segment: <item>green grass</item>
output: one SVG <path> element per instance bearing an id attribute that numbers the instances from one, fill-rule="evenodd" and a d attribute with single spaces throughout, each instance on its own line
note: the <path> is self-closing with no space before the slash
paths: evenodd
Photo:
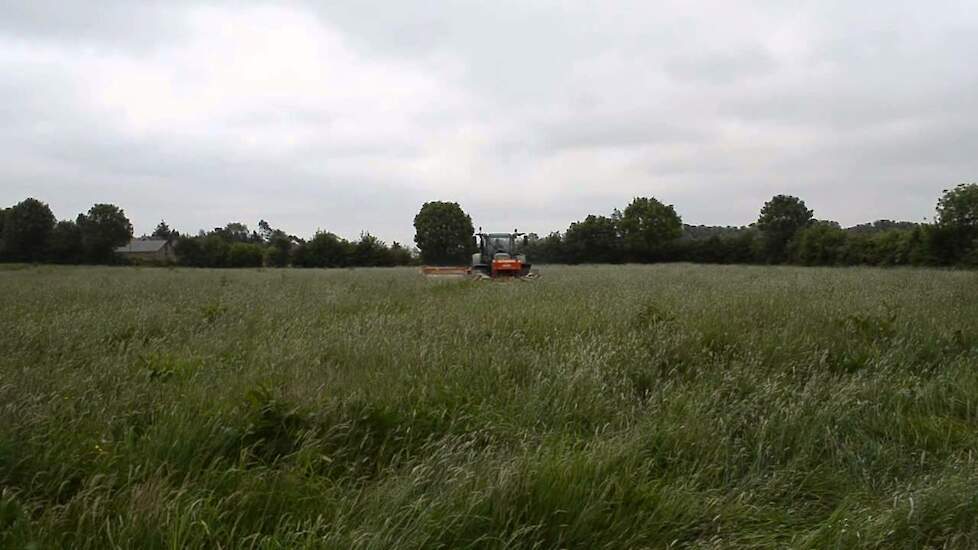
<path id="1" fill-rule="evenodd" d="M 844 548 L 976 547 L 978 533 L 978 273 L 946 271 L 666 265 L 662 266 L 545 267 L 539 281 L 507 284 L 423 281 L 413 269 L 215 271 L 171 269 L 41 267 L 0 271 L 0 548 L 57 548 L 323 547 L 328 548 L 637 548 L 641 547 Z"/>

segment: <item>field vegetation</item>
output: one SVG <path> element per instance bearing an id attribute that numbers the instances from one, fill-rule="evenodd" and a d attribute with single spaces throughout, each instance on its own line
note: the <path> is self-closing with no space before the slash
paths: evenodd
<path id="1" fill-rule="evenodd" d="M 413 268 L 236 270 L 4 266 L 0 278 L 0 548 L 57 548 L 627 548 L 702 547 L 731 548 L 976 547 L 978 541 L 978 273 L 961 271 L 674 265 L 546 267 L 533 283 L 425 282 Z"/>

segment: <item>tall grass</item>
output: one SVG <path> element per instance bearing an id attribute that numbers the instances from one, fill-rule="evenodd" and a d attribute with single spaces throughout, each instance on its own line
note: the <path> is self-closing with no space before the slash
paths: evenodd
<path id="1" fill-rule="evenodd" d="M 951 271 L 671 266 L 547 267 L 542 279 L 529 283 L 427 282 L 410 269 L 230 271 L 44 267 L 0 271 L 0 547 L 143 548 L 236 547 L 275 548 L 559 548 L 716 547 L 728 548 L 975 547 L 978 543 L 978 274 Z"/>

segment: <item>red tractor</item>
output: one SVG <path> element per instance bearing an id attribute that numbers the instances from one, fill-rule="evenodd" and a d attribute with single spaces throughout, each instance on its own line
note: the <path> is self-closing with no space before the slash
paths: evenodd
<path id="1" fill-rule="evenodd" d="M 522 236 L 524 245 L 526 241 L 524 234 L 515 231 L 511 233 L 477 233 L 479 251 L 473 255 L 472 260 L 471 273 L 476 276 L 493 278 L 506 277 L 526 277 L 530 275 L 531 264 L 528 263 L 526 257 L 517 251 L 517 239 Z"/>

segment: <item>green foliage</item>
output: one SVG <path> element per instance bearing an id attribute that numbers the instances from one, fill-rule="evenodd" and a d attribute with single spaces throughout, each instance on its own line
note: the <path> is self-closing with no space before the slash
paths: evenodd
<path id="1" fill-rule="evenodd" d="M 978 474 L 972 466 L 978 437 L 978 299 L 973 272 L 949 270 L 816 269 L 750 266 L 547 266 L 546 276 L 530 284 L 428 284 L 413 269 L 311 270 L 213 270 L 27 266 L 0 271 L 0 372 L 0 548 L 103 548 L 971 548 L 978 544 Z"/>
<path id="2" fill-rule="evenodd" d="M 542 238 L 535 234 L 531 234 L 527 236 L 527 241 L 522 251 L 527 256 L 531 262 L 540 264 L 557 263 L 568 263 L 564 246 L 563 236 L 558 232 L 553 232 Z"/>
<path id="3" fill-rule="evenodd" d="M 291 407 L 286 403 L 276 398 L 268 388 L 260 386 L 248 391 L 246 395 L 244 414 L 248 422 L 235 442 L 239 448 L 244 448 L 249 454 L 266 463 L 273 464 L 295 452 L 301 447 L 303 431 L 309 428 L 310 423 L 306 416 L 296 407 Z"/>
<path id="4" fill-rule="evenodd" d="M 922 225 L 917 223 L 896 221 L 883 219 L 868 223 L 860 224 L 846 229 L 847 233 L 853 234 L 866 233 L 871 234 L 894 230 L 911 231 L 920 227 Z"/>
<path id="5" fill-rule="evenodd" d="M 228 267 L 230 264 L 230 256 L 231 242 L 219 233 L 211 233 L 201 238 L 201 249 L 206 267 Z"/>
<path id="6" fill-rule="evenodd" d="M 951 264 L 964 262 L 974 254 L 974 244 L 978 236 L 978 184 L 961 184 L 950 190 L 945 190 L 937 204 L 937 216 L 936 220 L 937 230 L 934 236 L 938 239 L 936 245 L 938 257 L 945 263 Z"/>
<path id="7" fill-rule="evenodd" d="M 382 266 L 389 266 L 393 265 L 388 249 L 384 243 L 369 233 L 363 233 L 359 241 L 353 245 L 352 256 L 352 265 L 371 267 Z"/>
<path id="8" fill-rule="evenodd" d="M 908 265 L 912 263 L 916 253 L 912 247 L 920 247 L 924 244 L 914 240 L 914 232 L 896 229 L 876 233 L 848 235 L 846 249 L 843 258 L 845 263 L 852 265 L 868 265 L 889 266 Z"/>
<path id="9" fill-rule="evenodd" d="M 632 259 L 648 261 L 660 255 L 663 246 L 673 240 L 677 239 L 682 235 L 683 227 L 682 222 L 672 205 L 664 205 L 656 199 L 651 198 L 635 198 L 625 209 L 618 224 L 627 252 Z"/>
<path id="10" fill-rule="evenodd" d="M 0 232 L 0 258 L 7 261 L 30 262 L 37 262 L 46 259 L 48 241 L 55 225 L 55 218 L 48 205 L 32 198 L 28 198 L 2 212 L 2 232 Z"/>
<path id="11" fill-rule="evenodd" d="M 296 249 L 292 260 L 294 265 L 301 267 L 342 267 L 348 265 L 352 247 L 349 242 L 329 232 L 319 231 L 312 239 L 302 244 Z"/>
<path id="12" fill-rule="evenodd" d="M 208 263 L 202 247 L 201 238 L 197 237 L 180 236 L 175 244 L 175 251 L 180 265 L 192 267 L 206 267 Z"/>
<path id="13" fill-rule="evenodd" d="M 285 267 L 289 265 L 290 258 L 293 245 L 293 241 L 281 231 L 276 231 L 269 234 L 268 241 L 268 247 L 265 253 L 265 264 L 270 267 Z"/>
<path id="14" fill-rule="evenodd" d="M 937 223 L 943 226 L 949 226 L 973 231 L 978 229 L 978 184 L 972 183 L 970 184 L 961 184 L 950 190 L 945 190 L 937 205 Z"/>
<path id="15" fill-rule="evenodd" d="M 263 249 L 259 244 L 236 242 L 230 245 L 228 252 L 228 266 L 233 268 L 256 267 L 260 267 L 263 265 L 264 253 Z"/>
<path id="16" fill-rule="evenodd" d="M 790 241 L 795 237 L 796 233 L 810 224 L 813 219 L 812 211 L 807 208 L 804 202 L 796 197 L 784 195 L 777 195 L 763 205 L 756 225 L 762 237 L 762 249 L 764 257 L 770 262 L 778 263 L 782 262 L 788 257 Z"/>
<path id="17" fill-rule="evenodd" d="M 663 251 L 663 259 L 701 263 L 738 264 L 748 264 L 757 262 L 756 247 L 756 229 L 743 229 L 735 231 L 725 231 L 719 234 L 710 234 L 705 238 L 685 238 L 667 245 Z"/>
<path id="18" fill-rule="evenodd" d="M 816 222 L 800 230 L 794 238 L 793 248 L 795 262 L 805 265 L 837 265 L 843 262 L 846 253 L 847 233 L 836 224 L 821 222 Z"/>
<path id="19" fill-rule="evenodd" d="M 82 235 L 80 227 L 73 221 L 61 221 L 56 224 L 48 240 L 48 259 L 54 263 L 67 264 L 73 264 L 82 262 L 83 258 L 83 254 Z"/>
<path id="20" fill-rule="evenodd" d="M 458 203 L 450 202 L 432 201 L 424 204 L 414 219 L 415 241 L 421 253 L 422 261 L 429 264 L 451 264 L 456 263 L 467 264 L 474 249 L 473 239 L 474 231 L 471 219 L 462 209 Z"/>
<path id="21" fill-rule="evenodd" d="M 394 240 L 388 252 L 390 260 L 390 264 L 396 266 L 401 266 L 412 265 L 415 263 L 415 259 L 410 250 Z"/>
<path id="22" fill-rule="evenodd" d="M 165 240 L 172 243 L 177 241 L 180 237 L 179 232 L 170 228 L 164 220 L 161 220 L 151 235 L 153 238 Z"/>
<path id="23" fill-rule="evenodd" d="M 108 204 L 96 204 L 85 214 L 79 214 L 76 221 L 81 233 L 82 248 L 86 260 L 93 263 L 115 263 L 117 259 L 115 253 L 115 249 L 127 244 L 132 237 L 132 225 L 122 209 L 114 205 Z"/>
<path id="24" fill-rule="evenodd" d="M 189 267 L 259 267 L 263 265 L 270 267 L 285 267 L 291 264 L 297 267 L 390 266 L 411 264 L 413 260 L 410 252 L 396 243 L 390 248 L 377 238 L 365 232 L 357 243 L 351 243 L 331 233 L 319 231 L 311 240 L 304 242 L 279 230 L 273 229 L 263 220 L 260 224 L 262 231 L 242 240 L 248 233 L 241 224 L 232 224 L 195 237 L 180 237 L 175 244 L 175 251 L 180 264 Z"/>
<path id="25" fill-rule="evenodd" d="M 224 228 L 216 228 L 211 234 L 219 236 L 228 243 L 251 243 L 261 241 L 256 232 L 251 232 L 245 224 L 238 222 L 232 222 L 227 224 Z"/>
<path id="26" fill-rule="evenodd" d="M 943 266 L 978 267 L 978 184 L 963 184 L 945 192 L 938 202 L 938 215 L 934 225 L 882 220 L 842 229 L 834 222 L 815 221 L 802 200 L 781 194 L 764 204 L 758 222 L 750 227 L 684 226 L 674 208 L 651 198 L 635 198 L 621 214 L 616 208 L 610 216 L 589 215 L 582 221 L 572 223 L 565 233 L 553 232 L 542 238 L 531 232 L 519 250 L 535 264 L 557 263 L 684 262 L 729 264 L 792 263 L 807 265 Z M 173 241 L 180 265 L 206 267 L 259 266 L 255 252 L 259 250 L 264 266 L 336 267 L 413 265 L 419 260 L 412 251 L 395 242 L 390 246 L 366 232 L 354 243 L 322 230 L 308 242 L 273 227 L 261 219 L 255 232 L 242 223 L 232 222 L 195 237 L 182 237 L 162 220 L 152 235 Z M 37 261 L 36 251 L 41 250 L 41 260 L 57 263 L 110 263 L 117 260 L 112 249 L 126 243 L 131 236 L 131 226 L 121 210 L 111 205 L 97 205 L 87 214 L 79 215 L 77 223 L 63 222 L 47 231 L 54 219 L 46 205 L 31 198 L 12 208 L 0 210 L 0 261 Z M 466 263 L 473 246 L 471 220 L 456 203 L 427 202 L 415 218 L 416 241 L 429 251 L 420 258 L 427 263 Z M 41 241 L 40 248 L 23 243 Z"/>
<path id="27" fill-rule="evenodd" d="M 564 236 L 563 249 L 566 261 L 570 263 L 607 263 L 620 262 L 624 253 L 617 221 L 611 217 L 589 215 L 584 221 L 572 223 Z"/>

